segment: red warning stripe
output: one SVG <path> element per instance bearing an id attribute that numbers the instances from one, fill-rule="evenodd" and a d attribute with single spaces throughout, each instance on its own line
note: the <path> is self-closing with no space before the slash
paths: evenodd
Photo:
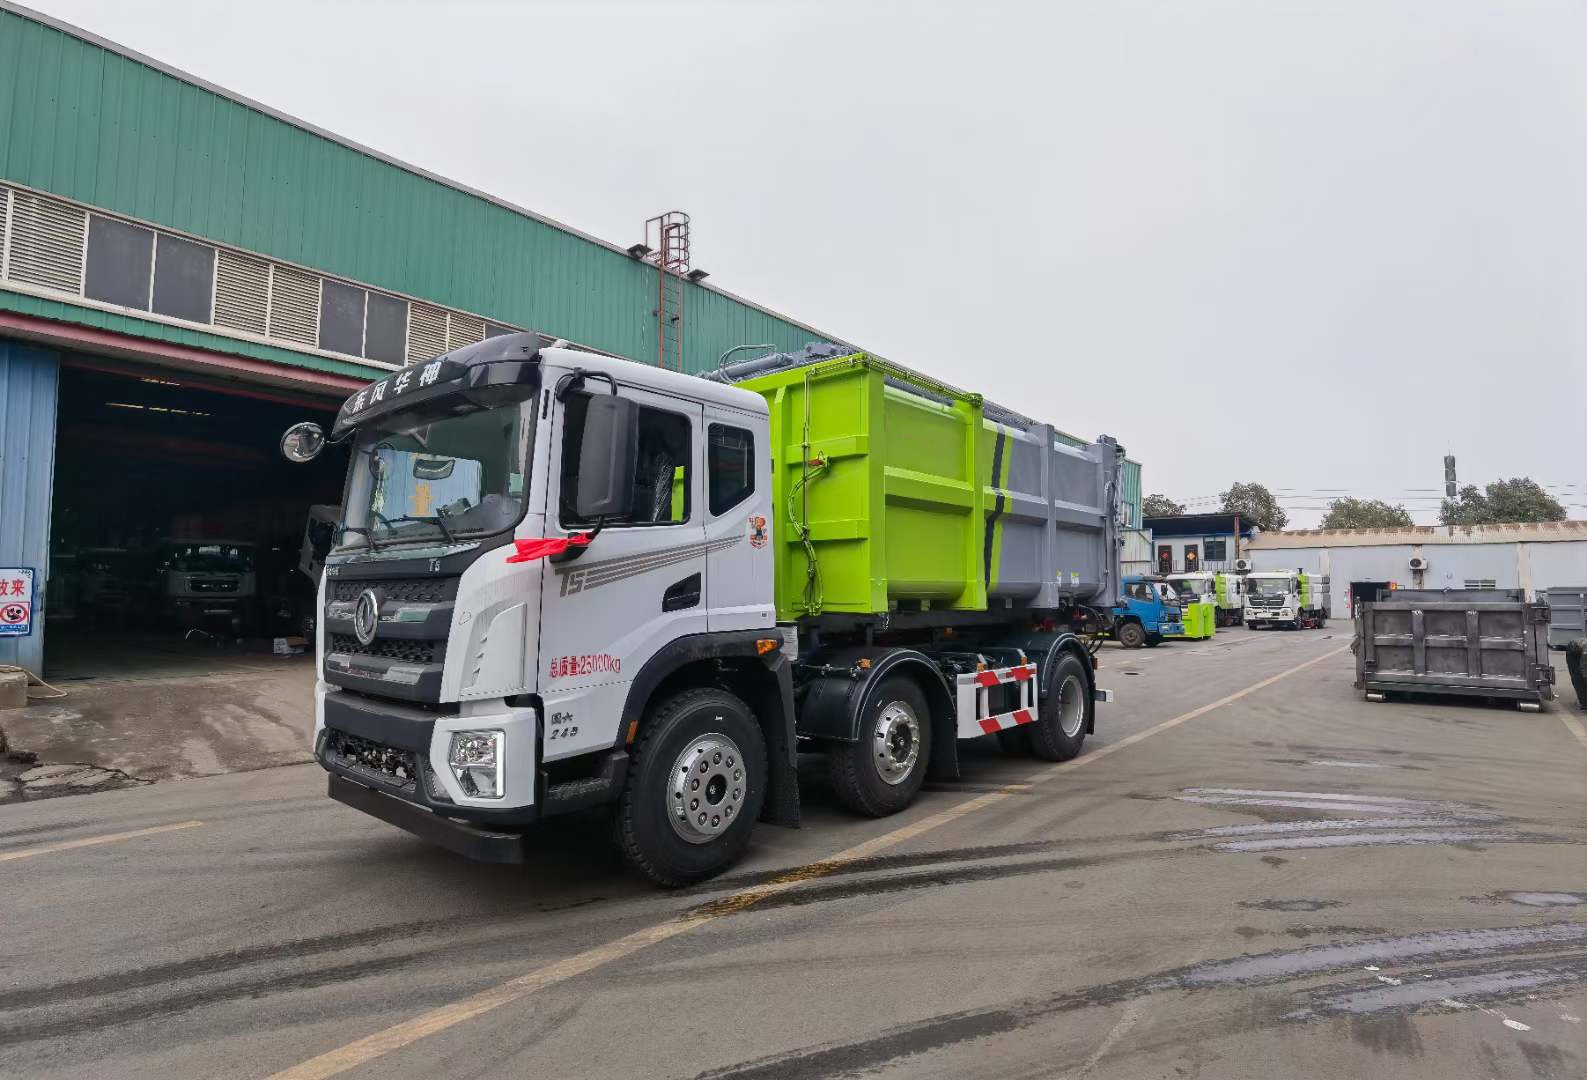
<path id="1" fill-rule="evenodd" d="M 1001 730 L 1001 726 L 995 717 L 981 720 L 979 724 L 985 734 L 993 734 Z"/>
<path id="2" fill-rule="evenodd" d="M 979 685 L 989 687 L 999 685 L 1002 681 L 996 672 L 992 671 L 981 671 L 976 676 L 976 681 Z"/>
<path id="3" fill-rule="evenodd" d="M 1026 665 L 1010 669 L 1010 674 L 1015 681 L 1026 681 L 1034 677 L 1036 670 L 1033 665 Z"/>
<path id="4" fill-rule="evenodd" d="M 1029 711 L 1021 709 L 1012 713 L 1015 725 L 1022 725 L 1030 723 L 1034 720 Z"/>

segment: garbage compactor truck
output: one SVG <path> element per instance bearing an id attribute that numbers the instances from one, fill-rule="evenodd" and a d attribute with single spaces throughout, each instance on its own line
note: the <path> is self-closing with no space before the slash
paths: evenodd
<path id="1" fill-rule="evenodd" d="M 957 776 L 961 742 L 994 733 L 1006 751 L 1057 761 L 1079 754 L 1100 700 L 1092 651 L 1072 628 L 1117 600 L 1120 447 L 1108 437 L 1078 449 L 1058 442 L 1053 430 L 939 382 L 863 354 L 750 360 L 712 380 L 575 349 L 530 332 L 491 338 L 395 372 L 350 397 L 329 432 L 297 424 L 281 440 L 288 458 L 307 461 L 329 441 L 351 446 L 343 520 L 321 577 L 314 752 L 335 799 L 477 860 L 520 862 L 526 825 L 572 811 L 605 808 L 620 849 L 637 872 L 668 886 L 716 875 L 743 854 L 755 823 L 798 824 L 797 753 L 823 754 L 839 799 L 858 814 L 882 816 L 909 806 L 927 776 Z"/>

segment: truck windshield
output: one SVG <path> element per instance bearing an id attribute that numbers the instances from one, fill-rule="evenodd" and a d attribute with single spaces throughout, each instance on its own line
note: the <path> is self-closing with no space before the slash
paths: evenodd
<path id="1" fill-rule="evenodd" d="M 250 546 L 233 544 L 181 543 L 172 545 L 168 557 L 169 568 L 182 572 L 237 573 L 247 573 L 253 571 L 253 550 Z"/>
<path id="2" fill-rule="evenodd" d="M 527 445 L 534 411 L 513 405 L 418 423 L 394 417 L 391 422 L 359 431 L 352 456 L 344 546 L 379 546 L 386 544 L 482 537 L 511 528 L 522 516 L 527 486 Z"/>
<path id="3" fill-rule="evenodd" d="M 1254 596 L 1263 597 L 1278 597 L 1286 595 L 1290 590 L 1290 579 L 1281 577 L 1277 578 L 1265 578 L 1249 577 L 1246 581 L 1247 592 Z"/>
<path id="4" fill-rule="evenodd" d="M 1212 590 L 1212 582 L 1200 579 L 1191 579 L 1189 580 L 1175 580 L 1171 583 L 1179 596 L 1186 599 L 1194 599 L 1202 595 L 1210 594 Z"/>

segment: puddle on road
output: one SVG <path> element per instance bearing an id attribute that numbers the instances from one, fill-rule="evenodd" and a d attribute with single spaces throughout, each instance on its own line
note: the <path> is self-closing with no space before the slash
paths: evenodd
<path id="1" fill-rule="evenodd" d="M 1502 891 L 1479 897 L 1466 897 L 1472 902 L 1492 904 L 1509 903 L 1536 908 L 1548 908 L 1567 907 L 1587 904 L 1587 893 L 1556 891 Z"/>
<path id="2" fill-rule="evenodd" d="M 1380 831 L 1349 833 L 1330 833 L 1219 842 L 1213 845 L 1214 850 L 1225 852 L 1255 852 L 1373 846 L 1546 841 L 1554 838 L 1492 830 L 1384 830 Z"/>
<path id="3" fill-rule="evenodd" d="M 1283 1019 L 1306 1020 L 1318 1016 L 1347 1014 L 1361 1015 L 1412 1009 L 1435 1004 L 1449 1010 L 1469 1008 L 1478 1003 L 1511 999 L 1535 991 L 1580 982 L 1587 978 L 1587 957 L 1576 957 L 1563 960 L 1410 981 L 1396 980 L 1394 984 L 1355 990 L 1314 992 L 1310 1006 L 1287 1013 Z M 1518 1022 L 1502 1017 L 1507 1025 L 1520 1030 L 1530 1029 Z"/>

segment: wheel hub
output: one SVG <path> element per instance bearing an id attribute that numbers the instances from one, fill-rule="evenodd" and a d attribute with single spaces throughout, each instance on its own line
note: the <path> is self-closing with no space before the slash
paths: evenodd
<path id="1" fill-rule="evenodd" d="M 719 732 L 696 737 L 679 755 L 672 766 L 666 793 L 668 819 L 676 833 L 689 843 L 703 844 L 721 835 L 732 823 L 740 812 L 747 790 L 742 752 L 731 739 Z"/>
<path id="2" fill-rule="evenodd" d="M 1060 685 L 1057 700 L 1059 712 L 1059 725 L 1064 735 L 1071 738 L 1078 735 L 1083 726 L 1085 717 L 1084 684 L 1080 678 L 1074 675 L 1067 675 Z"/>
<path id="3" fill-rule="evenodd" d="M 901 701 L 893 701 L 884 706 L 876 722 L 872 761 L 880 778 L 889 785 L 900 785 L 910 776 L 919 758 L 921 739 L 920 722 L 909 705 Z"/>

